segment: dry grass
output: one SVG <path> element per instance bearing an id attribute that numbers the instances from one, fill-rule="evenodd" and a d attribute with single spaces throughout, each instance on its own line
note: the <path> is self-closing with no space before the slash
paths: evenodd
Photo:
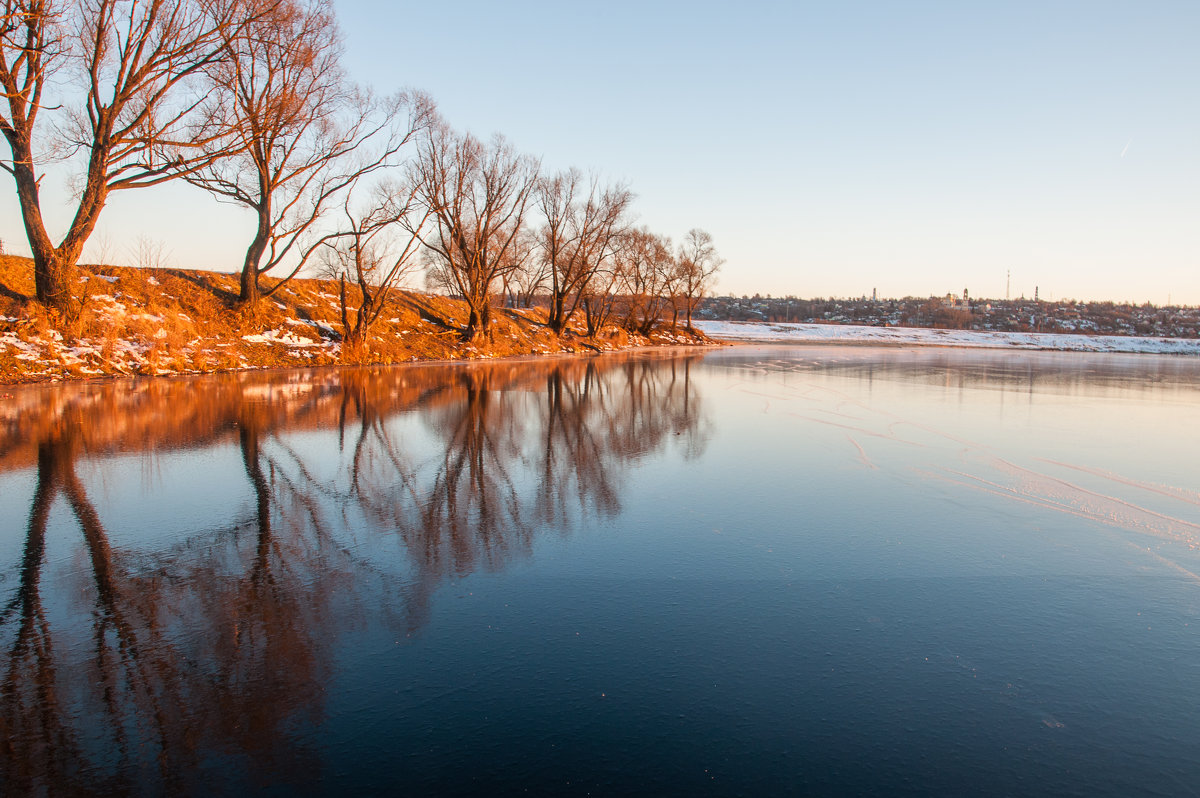
<path id="1" fill-rule="evenodd" d="M 83 266 L 80 271 L 80 292 L 87 297 L 78 321 L 66 328 L 33 299 L 32 262 L 26 258 L 0 255 L 0 384 L 128 374 L 173 374 L 339 364 L 388 364 L 421 360 L 453 360 L 571 352 L 595 352 L 651 345 L 709 343 L 704 337 L 665 332 L 644 339 L 612 326 L 594 338 L 587 338 L 579 325 L 559 337 L 546 328 L 544 310 L 494 309 L 492 334 L 487 340 L 464 344 L 461 333 L 468 314 L 463 301 L 415 292 L 394 292 L 363 347 L 342 347 L 336 282 L 324 280 L 294 280 L 250 312 L 236 307 L 237 276 L 202 271 Z"/>

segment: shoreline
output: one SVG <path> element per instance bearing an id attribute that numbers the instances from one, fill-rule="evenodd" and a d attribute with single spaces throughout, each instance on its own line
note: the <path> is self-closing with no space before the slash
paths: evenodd
<path id="1" fill-rule="evenodd" d="M 643 343 L 611 348 L 564 348 L 558 351 L 532 352 L 472 357 L 415 358 L 403 361 L 385 362 L 343 362 L 301 363 L 193 370 L 162 371 L 155 373 L 113 371 L 100 373 L 53 375 L 18 375 L 18 379 L 8 379 L 6 375 L 0 377 L 0 392 L 31 387 L 71 384 L 99 384 L 124 380 L 130 381 L 184 379 L 220 375 L 243 374 L 265 375 L 275 373 L 303 371 L 320 371 L 336 369 L 371 369 L 401 367 L 446 366 L 467 366 L 488 363 L 544 362 L 559 359 L 588 358 L 658 352 L 684 352 L 688 350 L 713 350 L 732 345 L 736 342 L 693 339 L 687 342 Z"/>
<path id="2" fill-rule="evenodd" d="M 705 321 L 695 321 L 696 328 L 715 341 L 727 343 L 748 343 L 772 345 L 806 345 L 956 348 L 1022 352 L 1041 351 L 1189 356 L 1200 356 L 1200 339 L 1158 338 L 1131 336 L 1084 335 L 1063 333 L 1029 333 L 901 327 L 878 327 L 862 325 Z"/>
<path id="3" fill-rule="evenodd" d="M 347 345 L 343 340 L 338 285 L 330 280 L 295 278 L 250 309 L 238 306 L 236 274 L 187 270 L 99 266 L 81 266 L 80 282 L 89 297 L 78 322 L 68 328 L 58 324 L 33 299 L 32 275 L 28 259 L 0 255 L 0 385 L 42 384 L 127 377 L 174 376 L 335 366 L 379 366 L 408 363 L 472 362 L 508 358 L 633 351 L 642 348 L 720 345 L 700 333 L 683 329 L 657 329 L 647 336 L 631 333 L 610 322 L 589 337 L 581 315 L 559 335 L 548 328 L 545 308 L 493 307 L 489 333 L 465 342 L 461 336 L 468 316 L 465 301 L 399 288 L 389 295 L 383 310 L 364 343 Z"/>
<path id="4" fill-rule="evenodd" d="M 653 348 L 710 347 L 738 344 L 822 346 L 932 347 L 1016 351 L 1051 351 L 1200 356 L 1200 340 L 1051 333 L 1024 333 L 832 324 L 694 321 L 694 329 L 656 329 L 648 336 L 631 333 L 610 320 L 595 336 L 588 336 L 579 314 L 561 335 L 548 329 L 546 308 L 493 307 L 490 333 L 465 342 L 462 336 L 468 313 L 464 301 L 400 288 L 391 294 L 365 342 L 347 345 L 343 340 L 338 285 L 330 280 L 293 279 L 250 309 L 237 305 L 237 275 L 217 272 L 102 266 L 81 266 L 79 282 L 88 299 L 77 322 L 64 327 L 34 301 L 30 260 L 0 255 L 0 386 L 154 376 L 177 376 L 337 366 L 380 366 L 410 363 L 458 363 L 501 359 L 630 352 Z"/>
<path id="5" fill-rule="evenodd" d="M 11 398 L 11 392 L 50 386 L 66 386 L 105 385 L 121 381 L 163 381 L 232 375 L 261 376 L 291 372 L 322 372 L 334 370 L 359 370 L 448 366 L 468 367 L 489 364 L 520 363 L 543 363 L 560 360 L 622 356 L 656 353 L 685 353 L 689 350 L 710 351 L 739 344 L 711 339 L 707 342 L 642 344 L 613 349 L 514 354 L 490 357 L 422 359 L 384 363 L 344 363 L 300 364 L 153 374 L 143 373 L 109 373 L 79 377 L 46 378 L 6 382 L 0 379 L 0 399 Z"/>

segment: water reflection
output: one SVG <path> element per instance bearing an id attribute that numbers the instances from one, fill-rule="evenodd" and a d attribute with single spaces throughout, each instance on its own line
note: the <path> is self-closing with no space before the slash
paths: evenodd
<path id="1" fill-rule="evenodd" d="M 977 350 L 933 347 L 902 348 L 762 345 L 739 347 L 708 360 L 707 366 L 742 376 L 752 375 L 772 379 L 781 374 L 827 374 L 868 382 L 882 380 L 960 390 L 966 388 L 1030 395 L 1034 393 L 1075 396 L 1126 393 L 1163 395 L 1164 391 L 1183 393 L 1189 401 L 1200 378 L 1200 363 L 1193 357 L 1102 353 Z"/>
<path id="2" fill-rule="evenodd" d="M 563 534 L 576 525 L 618 513 L 623 485 L 640 461 L 671 446 L 692 457 L 703 451 L 711 427 L 691 375 L 694 359 L 643 356 L 441 367 L 301 372 L 18 390 L 0 421 L 0 465 L 14 486 L 23 472 L 34 476 L 20 558 L 5 567 L 3 584 L 15 585 L 0 617 L 6 662 L 0 705 L 3 781 L 13 792 L 185 792 L 312 784 L 322 765 L 315 750 L 340 638 L 362 623 L 386 623 L 400 637 L 418 631 L 429 619 L 432 595 L 443 581 L 527 557 L 540 533 Z M 187 449 L 240 464 L 246 490 L 211 508 L 206 524 L 164 544 L 137 530 L 108 530 L 105 519 L 129 512 L 96 485 L 125 480 L 131 457 L 143 462 Z M 188 480 L 165 480 L 142 498 L 168 508 L 189 489 Z M 22 499 L 9 493 L 4 499 L 13 516 Z"/>

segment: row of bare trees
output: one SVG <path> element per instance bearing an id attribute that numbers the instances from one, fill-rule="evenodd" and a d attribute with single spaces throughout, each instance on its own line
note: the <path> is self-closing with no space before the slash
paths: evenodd
<path id="1" fill-rule="evenodd" d="M 425 240 L 431 257 L 430 283 L 466 298 L 469 309 L 466 338 L 487 331 L 493 294 L 500 293 L 512 305 L 546 304 L 548 327 L 561 335 L 581 313 L 589 336 L 595 336 L 620 310 L 620 321 L 631 331 L 648 334 L 669 306 L 674 328 L 682 312 L 690 329 L 693 310 L 712 284 L 721 263 L 708 233 L 694 228 L 676 252 L 668 239 L 633 225 L 631 210 L 634 195 L 626 184 L 607 184 L 573 169 L 546 176 L 540 175 L 536 161 L 516 153 L 501 137 L 488 144 L 439 126 L 429 129 L 412 169 L 413 185 L 435 220 L 434 232 Z"/>
<path id="2" fill-rule="evenodd" d="M 343 330 L 348 341 L 363 341 L 394 286 L 423 266 L 429 284 L 464 298 L 469 309 L 464 338 L 487 334 L 496 296 L 524 304 L 546 303 L 549 327 L 561 335 L 581 311 L 590 335 L 615 318 L 645 334 L 669 308 L 673 326 L 683 314 L 687 323 L 721 263 L 706 232 L 693 229 L 676 252 L 667 240 L 633 226 L 631 189 L 570 170 L 545 177 L 536 159 L 518 152 L 500 136 L 486 142 L 454 130 L 438 117 L 432 99 L 416 91 L 381 97 L 351 82 L 341 68 L 342 45 L 331 0 L 3 0 L 0 24 L 0 127 L 12 155 L 0 165 L 13 176 L 33 259 L 37 300 L 67 320 L 77 317 L 83 303 L 75 290 L 77 262 L 111 192 L 182 179 L 250 212 L 256 221 L 240 269 L 239 304 L 251 308 L 310 264 L 341 281 Z M 48 230 L 40 202 L 43 170 L 57 160 L 80 167 L 72 220 L 57 244 Z"/>
<path id="3" fill-rule="evenodd" d="M 12 155 L 0 165 L 13 176 L 34 263 L 37 300 L 69 319 L 81 309 L 73 290 L 76 266 L 110 193 L 183 179 L 253 212 L 257 222 L 242 265 L 240 302 L 253 305 L 262 294 L 261 275 L 285 264 L 297 271 L 330 239 L 315 234 L 330 208 L 364 177 L 396 162 L 403 147 L 431 119 L 432 105 L 423 95 L 403 93 L 383 100 L 351 84 L 340 68 L 341 43 L 329 0 L 4 0 L 0 22 L 0 84 L 4 88 L 0 127 Z M 59 161 L 81 165 L 73 216 L 65 234 L 56 244 L 48 230 L 40 197 L 45 165 Z"/>

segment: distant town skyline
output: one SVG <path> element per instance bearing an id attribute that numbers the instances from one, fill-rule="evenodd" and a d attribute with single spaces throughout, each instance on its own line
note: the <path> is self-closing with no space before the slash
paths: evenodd
<path id="1" fill-rule="evenodd" d="M 709 231 L 725 262 L 715 293 L 812 296 L 939 296 L 968 287 L 972 296 L 1004 298 L 1009 270 L 1012 295 L 1047 297 L 1200 305 L 1200 52 L 1192 41 L 1200 25 L 1200 6 L 1188 2 L 838 3 L 612 3 L 593 8 L 534 2 L 456 4 L 452 23 L 442 5 L 338 1 L 348 71 L 381 93 L 407 86 L 429 92 L 450 124 L 484 137 L 498 131 L 550 171 L 574 166 L 631 185 L 638 222 L 678 240 L 693 226 Z M 171 265 L 229 271 L 239 268 L 252 222 L 244 212 L 182 184 L 113 195 L 83 259 L 128 262 L 140 235 L 161 242 Z M 11 180 L 0 194 L 0 235 L 9 253 L 27 252 Z M 43 201 L 56 234 L 67 225 L 68 172 L 49 171 Z"/>

